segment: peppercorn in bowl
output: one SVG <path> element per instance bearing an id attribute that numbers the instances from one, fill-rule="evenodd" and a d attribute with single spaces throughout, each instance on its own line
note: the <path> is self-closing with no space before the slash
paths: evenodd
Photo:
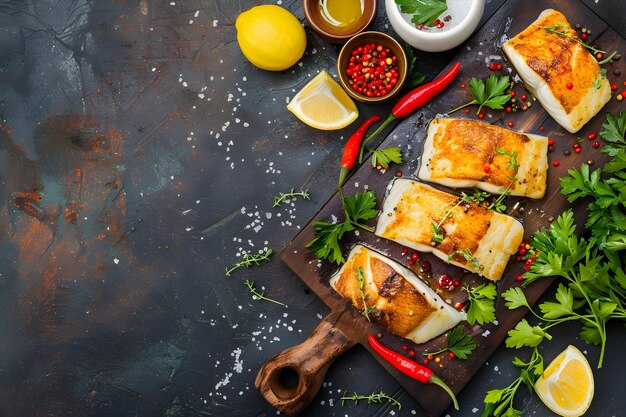
<path id="1" fill-rule="evenodd" d="M 407 58 L 401 45 L 395 39 L 383 33 L 370 31 L 361 33 L 351 38 L 341 49 L 337 62 L 337 68 L 340 82 L 349 95 L 355 99 L 364 102 L 379 102 L 393 97 L 402 87 L 406 78 L 407 70 Z"/>

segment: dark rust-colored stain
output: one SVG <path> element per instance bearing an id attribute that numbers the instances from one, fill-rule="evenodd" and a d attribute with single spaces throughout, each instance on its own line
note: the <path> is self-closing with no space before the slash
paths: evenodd
<path id="1" fill-rule="evenodd" d="M 15 206 L 20 210 L 32 217 L 39 219 L 41 221 L 43 221 L 43 212 L 39 203 L 41 199 L 41 196 L 37 190 L 31 190 L 33 189 L 23 192 L 19 192 L 15 195 L 14 200 Z"/>

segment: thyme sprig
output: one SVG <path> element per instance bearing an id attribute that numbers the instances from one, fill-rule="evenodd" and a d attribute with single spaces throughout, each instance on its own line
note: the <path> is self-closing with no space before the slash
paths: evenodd
<path id="1" fill-rule="evenodd" d="M 470 250 L 466 248 L 467 249 L 461 250 L 456 250 L 448 255 L 448 261 L 452 260 L 454 256 L 458 254 L 463 256 L 466 261 L 469 261 L 472 267 L 477 273 L 480 276 L 482 276 L 482 271 L 484 270 L 484 266 L 480 262 L 479 258 L 476 257 L 471 254 Z"/>
<path id="2" fill-rule="evenodd" d="M 382 390 L 378 393 L 372 393 L 368 395 L 362 395 L 355 393 L 350 396 L 346 396 L 345 392 L 341 398 L 341 405 L 344 406 L 344 401 L 353 401 L 358 404 L 358 402 L 362 400 L 366 400 L 368 404 L 381 404 L 385 402 L 389 402 L 393 406 L 397 407 L 398 411 L 400 411 L 402 407 L 401 403 L 394 398 L 385 393 Z"/>
<path id="3" fill-rule="evenodd" d="M 264 295 L 265 291 L 259 292 L 257 289 L 254 282 L 247 279 L 246 279 L 244 283 L 252 295 L 253 300 L 263 300 L 274 303 L 279 305 L 286 306 L 285 304 L 279 301 L 269 298 Z"/>
<path id="4" fill-rule="evenodd" d="M 263 252 L 258 254 L 249 253 L 245 254 L 243 260 L 239 262 L 230 268 L 226 268 L 226 276 L 230 276 L 233 271 L 241 267 L 245 267 L 247 268 L 254 265 L 259 265 L 263 261 L 269 260 L 272 253 L 272 249 L 268 249 Z"/>
<path id="5" fill-rule="evenodd" d="M 365 277 L 364 279 L 362 268 L 358 267 L 356 271 L 356 275 L 358 282 L 358 287 L 361 297 L 363 304 L 362 314 L 366 317 L 367 320 L 371 322 L 370 316 L 369 316 L 372 311 L 376 308 L 375 305 L 367 307 L 367 301 L 370 295 L 365 294 Z"/>
<path id="6" fill-rule="evenodd" d="M 279 193 L 279 196 L 275 197 L 273 207 L 275 207 L 280 206 L 282 202 L 288 199 L 289 199 L 300 196 L 301 197 L 305 200 L 310 200 L 310 195 L 307 191 L 303 190 L 296 192 L 294 188 L 290 188 L 292 189 L 289 192 L 285 193 Z"/>
<path id="7" fill-rule="evenodd" d="M 502 213 L 506 211 L 506 205 L 503 204 L 503 202 L 510 194 L 510 190 L 517 180 L 516 176 L 519 169 L 519 164 L 517 160 L 518 155 L 517 151 L 510 152 L 504 149 L 497 149 L 496 153 L 500 155 L 504 155 L 509 157 L 509 161 L 507 165 L 506 170 L 513 168 L 514 174 L 508 177 L 510 182 L 506 187 L 500 194 L 492 203 L 488 205 L 487 209 Z"/>
<path id="8" fill-rule="evenodd" d="M 593 47 L 587 44 L 577 37 L 569 33 L 569 29 L 566 25 L 562 23 L 558 23 L 549 27 L 545 27 L 539 26 L 539 27 L 544 29 L 546 32 L 555 34 L 561 37 L 563 37 L 578 43 L 585 48 L 591 51 L 594 55 L 599 52 L 600 53 L 605 54 L 606 52 Z"/>
<path id="9" fill-rule="evenodd" d="M 457 207 L 463 203 L 469 204 L 473 202 L 477 204 L 485 200 L 485 193 L 488 197 L 490 194 L 479 191 L 477 191 L 472 195 L 467 194 L 462 191 L 462 195 L 455 205 L 446 211 L 444 215 L 440 221 L 436 224 L 433 222 L 431 222 L 431 227 L 433 234 L 432 240 L 431 245 L 434 246 L 432 243 L 443 243 L 444 237 L 441 228 L 446 219 L 450 218 L 453 210 Z"/>

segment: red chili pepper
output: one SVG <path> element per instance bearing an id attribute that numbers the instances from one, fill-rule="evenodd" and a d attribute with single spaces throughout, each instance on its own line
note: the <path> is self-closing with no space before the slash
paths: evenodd
<path id="1" fill-rule="evenodd" d="M 370 126 L 381 119 L 381 117 L 377 115 L 373 115 L 367 119 L 355 130 L 346 143 L 344 147 L 338 184 L 339 188 L 343 185 L 346 179 L 348 174 L 352 169 L 358 156 L 360 147 L 362 140 Z"/>
<path id="2" fill-rule="evenodd" d="M 368 337 L 368 341 L 371 347 L 384 359 L 391 364 L 394 368 L 408 376 L 422 383 L 432 384 L 437 385 L 444 389 L 450 396 L 453 402 L 455 409 L 458 410 L 459 408 L 457 400 L 454 394 L 448 385 L 435 375 L 431 369 L 415 362 L 381 344 L 379 340 L 371 333 Z"/>
<path id="3" fill-rule="evenodd" d="M 398 100 L 392 109 L 391 112 L 381 125 L 370 135 L 364 140 L 359 153 L 359 162 L 362 163 L 364 149 L 368 143 L 390 123 L 395 119 L 408 116 L 419 108 L 425 105 L 433 98 L 440 93 L 449 85 L 459 72 L 461 63 L 457 61 L 448 71 L 438 78 L 428 83 L 414 89 Z"/>

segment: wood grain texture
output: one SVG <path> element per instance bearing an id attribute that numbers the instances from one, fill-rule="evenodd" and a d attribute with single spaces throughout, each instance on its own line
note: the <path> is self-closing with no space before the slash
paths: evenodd
<path id="1" fill-rule="evenodd" d="M 301 344 L 277 354 L 266 362 L 260 370 L 255 382 L 256 387 L 270 404 L 282 412 L 290 416 L 298 415 L 306 407 L 319 391 L 327 371 L 333 360 L 355 344 L 352 332 L 354 319 L 347 310 L 336 310 L 325 318 L 305 341 Z M 291 387 L 284 383 L 280 374 L 294 370 L 297 376 L 295 384 Z"/>
<path id="2" fill-rule="evenodd" d="M 528 7 L 522 2 L 506 2 L 473 37 L 452 61 L 461 60 L 462 68 L 459 78 L 429 105 L 401 122 L 382 143 L 381 147 L 400 146 L 405 154 L 405 164 L 384 173 L 372 170 L 367 161 L 344 186 L 344 193 L 350 195 L 366 186 L 377 193 L 380 208 L 389 182 L 399 168 L 405 176 L 414 178 L 418 166 L 427 123 L 434 116 L 471 100 L 468 93 L 458 87 L 472 76 L 482 78 L 490 74 L 487 68 L 489 57 L 505 60 L 500 47 L 505 35 L 513 36 L 532 22 L 543 9 L 552 8 L 562 11 L 573 25 L 580 21 L 594 33 L 587 41 L 605 50 L 614 50 L 623 42 L 622 38 L 579 2 L 544 1 Z M 540 200 L 508 198 L 509 211 L 524 224 L 526 241 L 538 230 L 546 226 L 570 205 L 559 191 L 559 179 L 571 168 L 577 168 L 591 159 L 596 167 L 602 166 L 608 158 L 592 147 L 590 142 L 582 143 L 583 153 L 564 156 L 565 150 L 571 149 L 577 138 L 567 132 L 552 120 L 536 101 L 529 110 L 512 115 L 499 111 L 486 111 L 486 121 L 506 127 L 507 120 L 515 120 L 515 130 L 546 135 L 555 140 L 554 150 L 548 154 L 550 162 L 559 159 L 560 165 L 549 169 L 546 196 Z M 448 361 L 444 368 L 434 368 L 435 372 L 457 392 L 461 390 L 506 337 L 507 332 L 526 314 L 525 309 L 508 310 L 499 297 L 496 309 L 497 322 L 482 326 L 476 325 L 466 330 L 478 344 L 478 348 L 467 361 Z M 333 315 L 343 311 L 356 311 L 327 285 L 335 266 L 319 261 L 304 246 L 313 238 L 314 230 L 310 222 L 280 255 L 287 265 L 330 307 Z M 421 406 L 428 416 L 440 416 L 450 404 L 450 400 L 443 392 L 432 387 L 419 384 L 395 370 L 378 356 L 373 356 L 395 377 L 398 382 Z M 418 353 L 436 350 L 445 345 L 444 335 L 419 346 L 395 336 L 359 316 L 349 337 L 369 349 L 366 340 L 368 333 L 383 332 L 386 343 L 397 350 L 407 344 Z M 406 264 L 407 260 L 401 254 L 402 247 L 369 234 L 361 233 L 345 237 L 342 243 L 342 252 L 347 253 L 353 244 L 362 243 L 387 255 L 396 261 Z M 460 280 L 464 286 L 482 282 L 481 278 L 448 265 L 428 254 L 419 255 L 432 266 L 432 280 L 444 273 Z M 613 98 L 599 114 L 588 123 L 579 134 L 585 136 L 589 132 L 599 132 L 606 112 L 616 112 L 622 105 Z M 514 278 L 524 272 L 522 264 L 511 262 L 497 288 L 500 293 L 518 284 Z M 339 199 L 336 194 L 312 220 L 326 220 L 342 212 Z M 551 284 L 552 279 L 543 279 L 528 287 L 525 292 L 530 303 L 534 304 Z M 452 304 L 465 301 L 465 293 L 459 289 L 445 295 Z M 584 205 L 580 202 L 573 207 L 580 225 L 584 215 Z M 518 82 L 515 88 L 519 96 L 526 91 Z M 623 60 L 612 65 L 624 70 Z M 472 118 L 471 113 L 454 116 Z"/>

